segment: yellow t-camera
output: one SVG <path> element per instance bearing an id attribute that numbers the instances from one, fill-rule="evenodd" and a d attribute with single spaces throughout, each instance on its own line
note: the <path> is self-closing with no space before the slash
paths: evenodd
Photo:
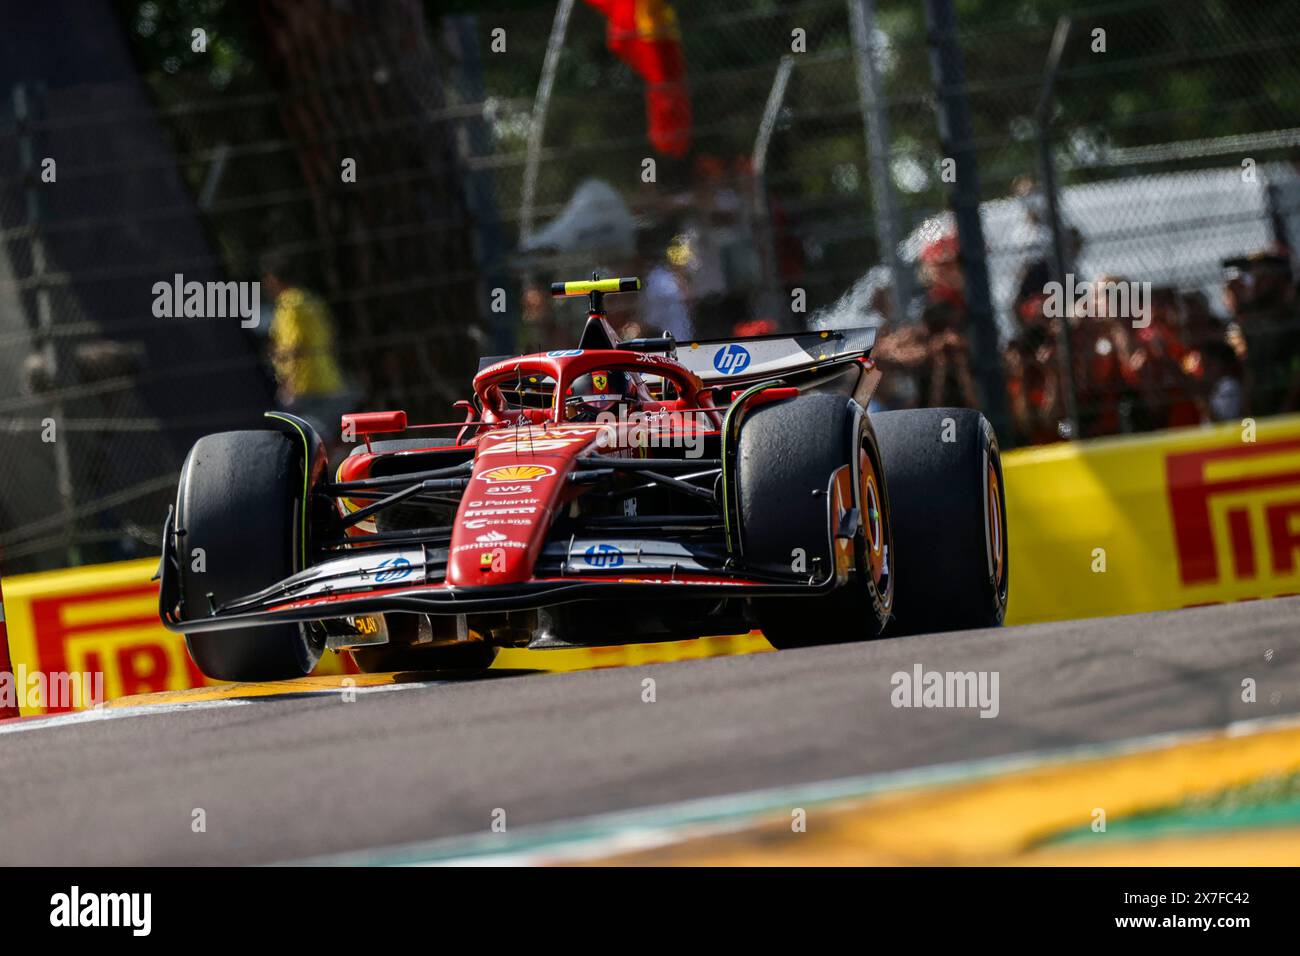
<path id="1" fill-rule="evenodd" d="M 641 291 L 641 280 L 636 277 L 623 277 L 574 281 L 552 282 L 551 291 L 553 296 L 560 297 L 587 295 L 591 293 L 623 293 Z"/>

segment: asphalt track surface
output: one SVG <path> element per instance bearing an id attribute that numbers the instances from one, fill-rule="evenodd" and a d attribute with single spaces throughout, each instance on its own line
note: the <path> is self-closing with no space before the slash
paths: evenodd
<path id="1" fill-rule="evenodd" d="M 1074 746 L 1300 712 L 1300 597 L 1173 612 L 936 635 L 783 652 L 606 670 L 425 683 L 356 697 L 264 698 L 245 705 L 183 710 L 0 734 L 0 864 L 227 864 L 284 861 L 488 830 L 494 808 L 505 808 L 510 828 L 617 810 L 900 769 Z M 1000 673 L 1000 714 L 982 719 L 975 710 L 899 709 L 890 705 L 891 675 L 920 663 L 927 670 L 986 670 Z M 1258 681 L 1257 703 L 1240 700 L 1246 676 Z M 206 811 L 207 833 L 191 831 L 193 809 Z M 642 702 L 643 679 L 654 677 L 657 702 Z"/>

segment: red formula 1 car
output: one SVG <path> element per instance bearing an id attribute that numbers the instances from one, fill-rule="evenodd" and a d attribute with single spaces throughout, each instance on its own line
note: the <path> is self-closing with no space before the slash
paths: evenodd
<path id="1" fill-rule="evenodd" d="M 162 539 L 160 615 L 166 627 L 185 634 L 194 662 L 210 677 L 227 680 L 278 679 L 308 674 L 324 649 L 349 650 L 364 670 L 479 669 L 489 664 L 500 646 L 606 645 L 744 632 L 757 625 L 777 648 L 1002 624 L 1007 600 L 1008 559 L 1000 457 L 991 427 L 977 411 L 928 409 L 867 415 L 866 407 L 880 375 L 870 358 L 874 331 L 861 329 L 679 343 L 668 337 L 617 342 L 604 316 L 602 296 L 640 289 L 636 278 L 556 283 L 554 294 L 589 296 L 589 318 L 577 348 L 481 362 L 462 423 L 409 426 L 403 411 L 345 415 L 344 432 L 360 442 L 331 477 L 321 441 L 305 420 L 268 412 L 269 429 L 207 435 L 189 452 Z"/>

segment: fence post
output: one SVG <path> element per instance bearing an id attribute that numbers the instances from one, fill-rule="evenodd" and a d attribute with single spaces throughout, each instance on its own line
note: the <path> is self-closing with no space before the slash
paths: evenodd
<path id="1" fill-rule="evenodd" d="M 529 133 L 519 215 L 520 223 L 519 237 L 521 245 L 532 236 L 536 184 L 546 121 L 556 72 L 564 44 L 574 0 L 559 0 L 546 51 L 534 105 Z"/>
<path id="2" fill-rule="evenodd" d="M 997 327 L 993 316 L 980 208 L 980 190 L 978 162 L 973 142 L 961 48 L 957 36 L 952 0 L 925 0 L 931 73 L 936 95 L 940 142 L 945 156 L 954 160 L 956 178 L 950 199 L 957 228 L 960 259 L 963 272 L 975 375 L 982 393 L 983 410 L 1003 443 L 1009 443 L 1011 438 Z"/>
<path id="3" fill-rule="evenodd" d="M 1042 92 L 1035 113 L 1041 179 L 1052 238 L 1052 253 L 1054 278 L 1063 285 L 1072 266 L 1067 254 L 1059 208 L 1059 199 L 1054 158 L 1051 151 L 1050 127 L 1052 98 L 1061 60 L 1072 26 L 1071 18 L 1062 16 L 1058 21 L 1049 53 Z M 1058 354 L 1069 433 L 1066 437 L 1072 440 L 1078 437 L 1078 413 L 1069 330 L 1070 320 L 1073 316 L 1073 298 L 1065 302 L 1066 313 L 1058 326 L 1057 338 Z"/>
<path id="4" fill-rule="evenodd" d="M 47 264 L 44 243 L 40 235 L 40 200 L 37 183 L 40 173 L 34 134 L 31 128 L 34 110 L 30 101 L 30 87 L 18 82 L 13 89 L 13 110 L 18 129 L 19 163 L 24 179 L 25 215 L 31 259 L 31 275 L 33 282 L 38 338 L 52 387 L 51 416 L 55 424 L 55 440 L 51 443 L 55 466 L 56 489 L 62 513 L 67 562 L 72 566 L 80 565 L 80 551 L 76 535 L 75 496 L 70 456 L 67 445 L 70 436 L 66 426 L 65 407 L 61 395 L 66 379 L 62 372 L 54 336 L 54 320 L 46 278 Z"/>
<path id="5" fill-rule="evenodd" d="M 899 253 L 901 230 L 890 172 L 891 142 L 885 99 L 881 91 L 870 34 L 874 24 L 874 0 L 847 0 L 857 81 L 859 104 L 866 138 L 868 166 L 877 238 L 881 259 L 891 272 L 894 316 L 900 320 L 906 317 L 911 294 L 911 276 Z"/>

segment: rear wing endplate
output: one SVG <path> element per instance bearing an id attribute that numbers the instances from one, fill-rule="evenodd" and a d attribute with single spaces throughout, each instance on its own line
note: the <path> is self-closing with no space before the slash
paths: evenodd
<path id="1" fill-rule="evenodd" d="M 696 374 L 707 384 L 739 384 L 808 371 L 828 365 L 852 361 L 868 355 L 874 344 L 876 330 L 871 327 L 789 334 L 775 334 L 732 339 L 683 341 L 677 345 L 675 355 L 677 361 Z"/>

